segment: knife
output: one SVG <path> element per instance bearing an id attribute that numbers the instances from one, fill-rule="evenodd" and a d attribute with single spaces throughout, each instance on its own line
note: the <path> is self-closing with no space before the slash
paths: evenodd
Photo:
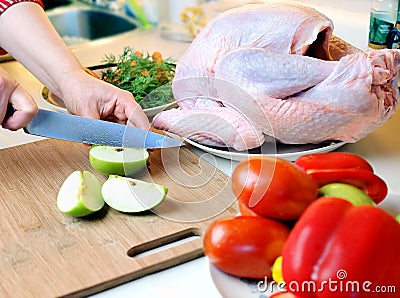
<path id="1" fill-rule="evenodd" d="M 25 133 L 44 137 L 83 143 L 92 145 L 105 145 L 115 147 L 142 148 L 150 149 L 176 147 L 184 145 L 184 143 L 180 141 L 167 136 L 143 129 L 102 120 L 98 120 L 49 110 L 40 109 L 33 119 L 24 129 Z M 8 104 L 7 111 L 5 119 L 11 116 L 15 111 L 11 104 Z"/>

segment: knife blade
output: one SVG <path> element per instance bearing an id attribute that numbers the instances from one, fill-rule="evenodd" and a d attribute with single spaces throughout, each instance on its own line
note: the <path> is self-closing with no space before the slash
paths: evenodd
<path id="1" fill-rule="evenodd" d="M 105 145 L 115 147 L 141 148 L 150 149 L 176 147 L 184 145 L 184 143 L 173 138 L 143 129 L 102 120 L 98 120 L 65 113 L 51 111 L 49 110 L 39 109 L 33 120 L 23 129 L 26 133 L 39 136 L 88 144 L 93 145 Z M 8 107 L 6 117 L 12 115 L 15 110 L 9 103 Z"/>

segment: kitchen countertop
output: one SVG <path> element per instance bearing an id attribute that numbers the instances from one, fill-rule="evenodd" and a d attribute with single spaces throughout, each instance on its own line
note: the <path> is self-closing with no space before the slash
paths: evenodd
<path id="1" fill-rule="evenodd" d="M 221 297 L 213 283 L 210 275 L 206 258 L 203 257 L 186 263 L 139 279 L 95 295 L 93 297 L 177 297 Z M 400 165 L 400 115 L 397 111 L 391 120 L 362 140 L 354 144 L 347 144 L 338 150 L 352 152 L 365 157 L 373 166 L 377 174 L 387 182 L 391 193 L 400 194 L 400 186 L 397 169 Z M 120 53 L 125 46 L 129 46 L 150 52 L 157 50 L 162 52 L 163 56 L 178 59 L 189 44 L 182 42 L 175 42 L 161 38 L 157 28 L 145 31 L 137 30 L 132 33 L 123 34 L 115 38 L 108 38 L 72 48 L 73 51 L 85 66 L 95 65 L 100 63 L 105 53 Z M 334 21 L 335 27 L 334 34 L 355 45 L 362 49 L 366 49 L 369 20 L 369 7 L 370 1 L 361 0 L 347 1 L 340 0 L 328 5 L 325 1 L 311 0 L 295 1 L 301 2 L 314 7 L 326 14 Z M 48 108 L 41 98 L 40 93 L 42 85 L 22 66 L 17 61 L 3 63 L 1 66 L 17 78 L 21 84 L 37 100 L 39 107 Z M 13 132 L 0 129 L 0 148 L 4 148 L 38 140 L 43 138 L 26 135 L 23 131 Z M 232 165 L 231 161 L 215 157 L 216 165 L 227 174 L 231 174 Z M 195 151 L 201 154 L 200 150 Z"/>

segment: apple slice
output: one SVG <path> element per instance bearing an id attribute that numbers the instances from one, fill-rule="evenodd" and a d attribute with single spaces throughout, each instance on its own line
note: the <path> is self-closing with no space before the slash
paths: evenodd
<path id="1" fill-rule="evenodd" d="M 57 200 L 57 207 L 62 212 L 75 217 L 80 217 L 88 215 L 101 209 L 105 203 L 101 193 L 101 189 L 102 185 L 97 177 L 92 173 L 88 171 L 80 171 L 76 170 L 70 174 L 63 183 L 58 193 Z"/>
<path id="2" fill-rule="evenodd" d="M 155 207 L 163 201 L 167 194 L 168 188 L 158 184 L 150 183 L 132 178 L 115 175 L 110 175 L 107 181 L 102 185 L 102 195 L 106 203 L 112 208 L 122 212 L 135 213 L 146 211 Z"/>
<path id="3" fill-rule="evenodd" d="M 142 170 L 147 166 L 147 162 L 149 157 L 149 153 L 146 149 L 124 148 L 105 146 L 99 145 L 101 146 L 92 146 L 89 152 L 89 160 L 92 167 L 97 171 L 106 175 L 111 175 L 130 176 Z"/>

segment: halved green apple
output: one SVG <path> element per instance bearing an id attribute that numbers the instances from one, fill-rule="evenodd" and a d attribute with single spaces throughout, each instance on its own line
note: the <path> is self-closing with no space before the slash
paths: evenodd
<path id="1" fill-rule="evenodd" d="M 101 193 L 101 189 L 102 185 L 98 178 L 92 173 L 88 171 L 78 171 L 78 170 L 71 173 L 64 181 L 58 193 L 57 200 L 57 207 L 62 212 L 75 217 L 80 217 L 85 216 L 100 210 L 104 205 L 105 203 Z"/>
<path id="2" fill-rule="evenodd" d="M 146 149 L 124 148 L 115 147 L 107 146 L 93 146 L 89 152 L 89 160 L 92 167 L 99 172 L 107 175 L 111 175 L 130 176 L 139 172 L 144 169 L 147 165 L 149 154 Z"/>
<path id="3" fill-rule="evenodd" d="M 112 208 L 122 212 L 135 213 L 146 211 L 155 207 L 163 201 L 167 194 L 168 188 L 158 184 L 146 182 L 128 177 L 124 177 L 116 175 L 110 175 L 102 187 L 102 195 L 106 203 Z"/>

